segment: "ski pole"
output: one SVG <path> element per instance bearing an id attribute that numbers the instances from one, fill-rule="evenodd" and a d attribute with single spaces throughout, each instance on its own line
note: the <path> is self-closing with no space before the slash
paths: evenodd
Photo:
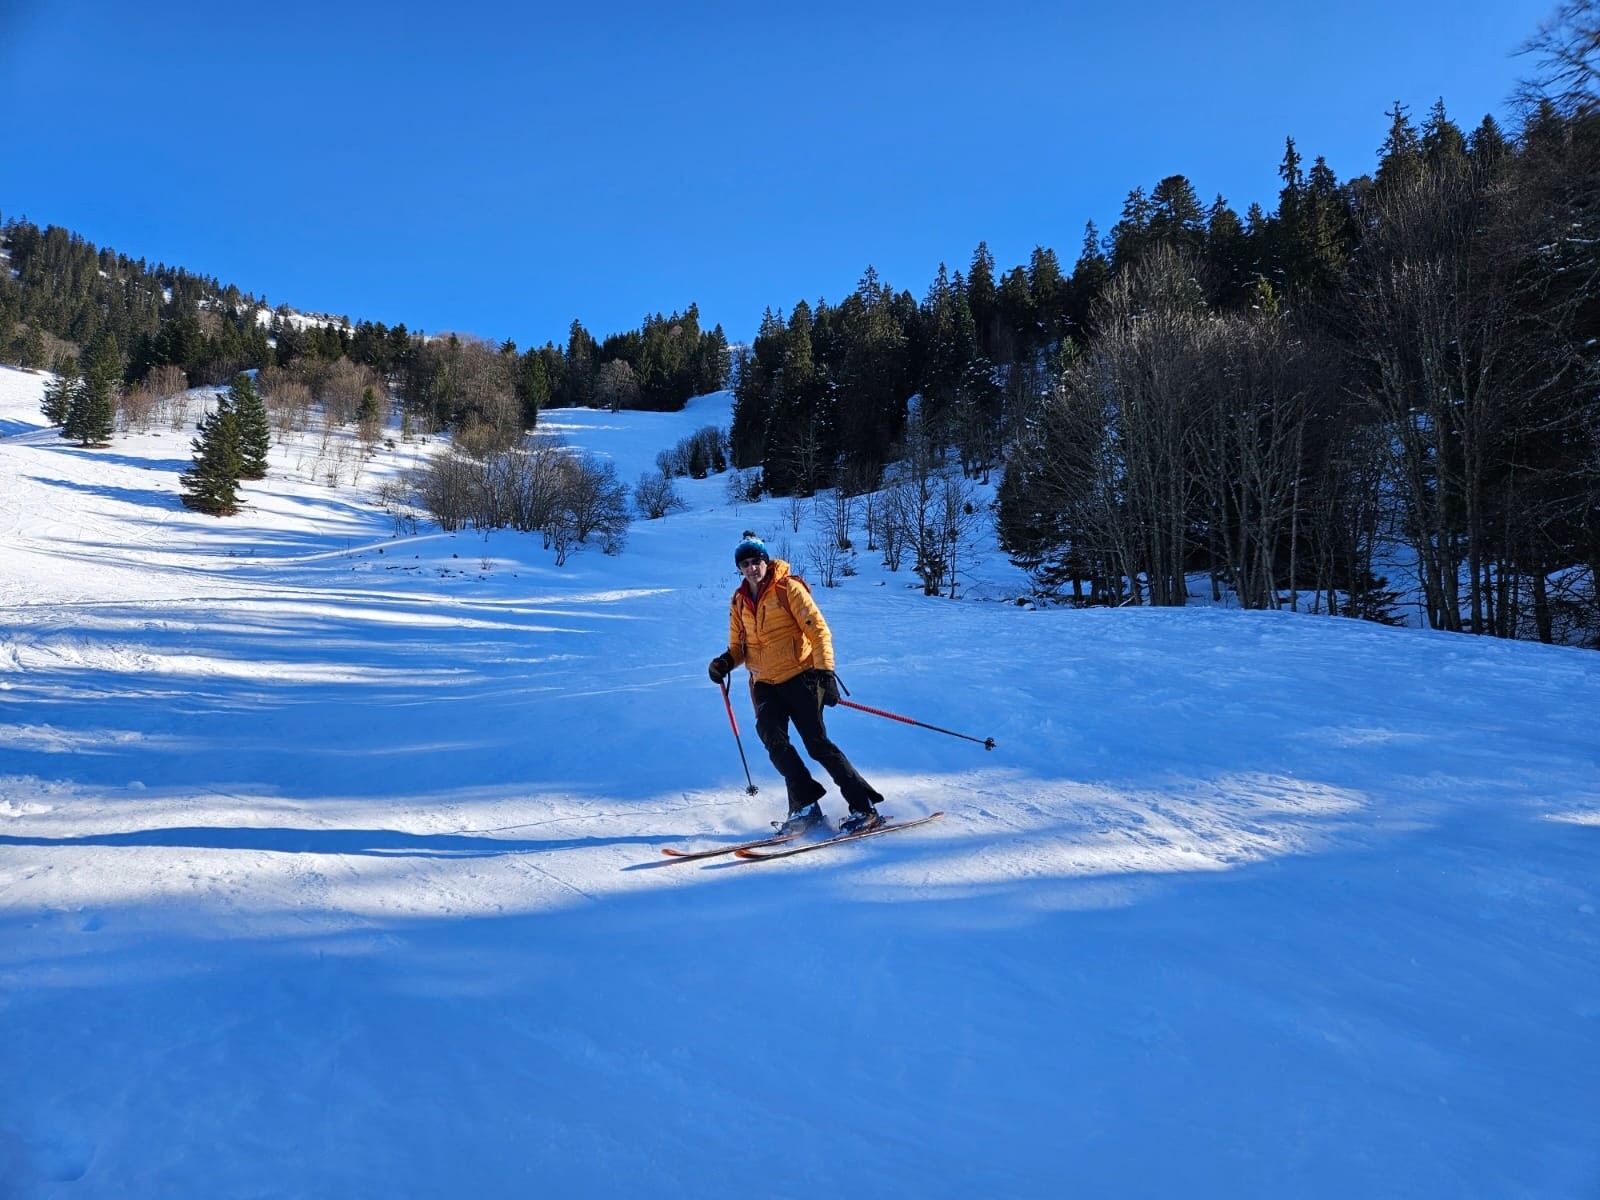
<path id="1" fill-rule="evenodd" d="M 915 720 L 908 717 L 841 698 L 838 703 L 845 706 L 904 723 L 981 744 L 987 750 L 994 750 L 996 744 L 993 738 L 979 738 Z"/>
<path id="2" fill-rule="evenodd" d="M 745 755 L 730 697 L 728 684 L 725 678 L 720 684 L 730 722 L 747 778 L 747 794 L 754 795 L 758 793 L 758 788 L 753 782 Z"/>

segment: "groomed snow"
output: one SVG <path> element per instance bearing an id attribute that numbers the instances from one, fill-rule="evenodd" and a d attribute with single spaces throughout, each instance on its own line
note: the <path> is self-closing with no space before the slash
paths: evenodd
<path id="1" fill-rule="evenodd" d="M 1038 611 L 1000 601 L 1023 584 L 990 547 L 961 601 L 929 600 L 865 551 L 842 588 L 818 589 L 854 699 L 997 742 L 983 747 L 844 709 L 829 712 L 833 733 L 899 816 L 948 813 L 928 828 L 781 862 L 665 864 L 659 848 L 729 842 L 763 829 L 783 803 L 742 696 L 736 711 L 760 794 L 751 798 L 708 659 L 723 647 L 733 545 L 747 526 L 807 560 L 778 503 L 729 506 L 722 479 L 680 484 L 691 510 L 635 526 L 620 556 L 583 548 L 559 569 L 535 536 L 396 532 L 373 498 L 380 480 L 436 447 L 404 444 L 355 472 L 314 436 L 280 446 L 240 517 L 216 521 L 177 503 L 190 431 L 161 428 L 82 451 L 41 426 L 42 376 L 0 368 L 0 1197 L 1563 1197 L 1600 1197 L 1600 655 L 1288 614 L 1194 610 Z M 628 484 L 683 435 L 729 418 L 722 393 L 677 414 L 545 413 L 540 426 L 613 461 Z"/>

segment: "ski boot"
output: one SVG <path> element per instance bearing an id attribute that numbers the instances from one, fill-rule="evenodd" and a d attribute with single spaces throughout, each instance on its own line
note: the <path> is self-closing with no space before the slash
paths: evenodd
<path id="1" fill-rule="evenodd" d="M 840 823 L 839 830 L 841 834 L 861 833 L 884 824 L 884 818 L 871 806 L 863 810 L 852 810 L 848 817 Z"/>
<path id="2" fill-rule="evenodd" d="M 819 805 L 814 802 L 804 808 L 791 812 L 784 821 L 773 823 L 778 833 L 785 835 L 797 835 L 823 823 L 825 819 Z"/>

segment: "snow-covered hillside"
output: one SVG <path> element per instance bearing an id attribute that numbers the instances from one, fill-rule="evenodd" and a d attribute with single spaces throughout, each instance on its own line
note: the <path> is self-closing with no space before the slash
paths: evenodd
<path id="1" fill-rule="evenodd" d="M 704 671 L 724 640 L 734 544 L 747 526 L 806 556 L 774 503 L 729 506 L 720 479 L 682 484 L 689 511 L 637 525 L 620 556 L 583 549 L 558 569 L 536 536 L 397 534 L 371 496 L 424 448 L 402 446 L 329 486 L 328 444 L 281 445 L 241 516 L 219 522 L 177 503 L 190 432 L 166 428 L 81 451 L 41 426 L 41 376 L 0 368 L 0 1197 L 1064 1197 L 1590 1197 L 1600 1196 L 1600 655 L 1279 613 L 1031 610 L 1002 602 L 929 600 L 865 556 L 842 588 L 818 589 L 854 699 L 997 742 L 983 747 L 853 711 L 830 710 L 830 729 L 899 817 L 946 811 L 929 827 L 776 863 L 666 863 L 660 848 L 728 842 L 762 829 L 784 806 L 742 700 L 737 713 L 760 794 L 750 797 L 721 696 Z M 724 394 L 674 414 L 548 412 L 542 426 L 612 460 L 629 484 L 686 433 L 728 419 Z M 1016 594 L 1012 567 L 991 556 L 972 594 Z"/>

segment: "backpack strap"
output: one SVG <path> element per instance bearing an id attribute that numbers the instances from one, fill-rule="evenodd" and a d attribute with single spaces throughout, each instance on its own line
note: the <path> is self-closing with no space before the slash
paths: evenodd
<path id="1" fill-rule="evenodd" d="M 774 586 L 781 604 L 793 619 L 793 610 L 788 598 L 788 586 L 792 583 L 800 585 L 809 595 L 811 590 L 804 579 L 791 574 L 786 576 Z"/>

